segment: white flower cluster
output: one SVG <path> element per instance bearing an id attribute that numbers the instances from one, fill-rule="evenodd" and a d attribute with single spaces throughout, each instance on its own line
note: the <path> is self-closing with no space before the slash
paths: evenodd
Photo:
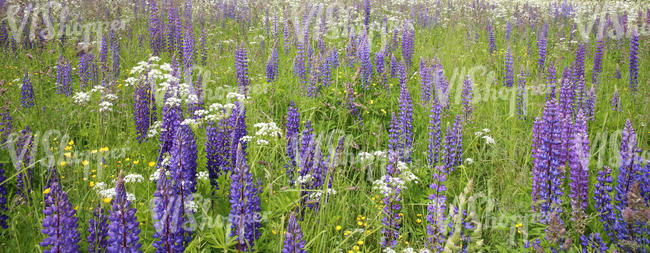
<path id="1" fill-rule="evenodd" d="M 107 188 L 106 189 L 106 184 L 102 182 L 100 182 L 96 184 L 93 188 L 97 194 L 101 196 L 103 198 L 113 198 L 116 196 L 115 187 Z M 127 201 L 128 200 L 132 202 L 136 200 L 135 195 L 131 193 L 126 192 Z"/>
<path id="2" fill-rule="evenodd" d="M 371 153 L 367 152 L 361 152 L 357 155 L 360 162 L 367 165 L 372 164 L 375 162 L 383 161 L 387 156 L 387 152 L 385 151 L 375 151 Z"/>
<path id="3" fill-rule="evenodd" d="M 99 107 L 99 112 L 111 112 L 112 110 L 113 103 L 112 103 L 108 101 L 103 101 L 99 103 L 100 109 Z"/>
<path id="4" fill-rule="evenodd" d="M 209 179 L 209 175 L 208 171 L 199 171 L 197 174 L 197 179 L 204 181 Z"/>
<path id="5" fill-rule="evenodd" d="M 161 130 L 162 121 L 155 121 L 149 129 L 147 135 L 148 138 L 152 138 L 158 135 Z"/>
<path id="6" fill-rule="evenodd" d="M 158 169 L 157 169 L 150 175 L 149 180 L 152 181 L 156 181 L 158 180 L 160 176 L 161 168 L 160 168 Z M 170 171 L 166 171 L 165 175 L 166 174 L 168 176 L 170 175 Z"/>
<path id="7" fill-rule="evenodd" d="M 328 188 L 322 191 L 320 191 L 312 192 L 309 196 L 310 199 L 319 199 L 322 195 L 324 192 L 326 195 L 327 196 L 332 195 L 336 195 L 337 194 L 336 190 Z"/>
<path id="8" fill-rule="evenodd" d="M 489 145 L 494 144 L 495 144 L 495 140 L 487 133 L 490 133 L 490 129 L 486 128 L 485 128 L 480 131 L 474 133 L 476 137 L 479 137 L 485 140 L 485 143 Z"/>
<path id="9" fill-rule="evenodd" d="M 73 96 L 74 103 L 78 104 L 79 105 L 84 105 L 89 102 L 90 98 L 90 94 L 87 92 L 76 92 Z"/>
<path id="10" fill-rule="evenodd" d="M 382 176 L 381 179 L 375 180 L 373 183 L 373 190 L 375 190 L 379 191 L 382 195 L 387 196 L 393 195 L 395 193 L 395 189 L 397 188 L 402 189 L 406 189 L 404 179 L 403 181 L 401 177 Z"/>
<path id="11" fill-rule="evenodd" d="M 302 175 L 298 177 L 295 181 L 296 184 L 299 185 L 311 182 L 313 180 L 313 176 L 311 174 L 307 174 L 303 176 Z"/>
<path id="12" fill-rule="evenodd" d="M 138 182 L 138 183 L 143 181 L 144 179 L 142 175 L 138 174 L 129 174 L 125 176 L 124 177 L 124 181 L 125 183 Z"/>

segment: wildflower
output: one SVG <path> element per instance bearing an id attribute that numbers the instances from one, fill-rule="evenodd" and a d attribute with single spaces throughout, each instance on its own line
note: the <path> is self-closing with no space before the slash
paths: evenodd
<path id="1" fill-rule="evenodd" d="M 93 210 L 93 215 L 89 222 L 87 242 L 88 242 L 88 252 L 95 253 L 103 252 L 106 248 L 107 244 L 108 226 L 108 217 L 103 209 L 100 204 L 97 204 L 97 207 L 93 209 L 92 207 L 89 209 Z"/>
<path id="2" fill-rule="evenodd" d="M 124 180 L 120 172 L 115 189 L 115 198 L 111 200 L 105 197 L 104 202 L 112 202 L 112 208 L 109 212 L 109 216 L 110 224 L 108 230 L 108 238 L 109 236 L 107 250 L 111 252 L 124 251 L 138 251 L 142 245 L 139 242 L 139 237 L 140 229 L 138 228 L 139 224 L 135 215 L 136 209 L 131 207 L 131 202 L 127 198 L 127 194 L 124 187 Z"/>
<path id="3" fill-rule="evenodd" d="M 308 252 L 304 249 L 305 245 L 305 242 L 302 237 L 303 237 L 300 227 L 296 219 L 295 215 L 296 214 L 292 212 L 289 218 L 288 226 L 285 235 L 284 245 L 282 253 L 304 253 Z"/>
<path id="4" fill-rule="evenodd" d="M 261 189 L 257 184 L 253 182 L 253 178 L 246 161 L 245 155 L 242 149 L 242 145 L 238 144 L 236 152 L 236 161 L 232 176 L 231 191 L 231 210 L 229 220 L 232 224 L 231 236 L 236 236 L 237 244 L 237 249 L 247 251 L 249 248 L 254 246 L 254 241 L 259 238 L 260 234 L 258 231 L 261 226 L 259 219 L 255 218 L 261 212 L 259 196 Z"/>
<path id="5" fill-rule="evenodd" d="M 58 182 L 54 180 L 48 189 L 52 189 L 46 195 L 44 201 L 45 206 L 43 212 L 44 216 L 42 224 L 44 228 L 40 231 L 47 236 L 44 240 L 40 242 L 40 247 L 48 248 L 52 251 L 58 251 L 73 252 L 78 251 L 78 244 L 80 236 L 77 230 L 78 226 L 76 212 L 72 207 L 68 200 L 67 194 L 60 187 Z"/>

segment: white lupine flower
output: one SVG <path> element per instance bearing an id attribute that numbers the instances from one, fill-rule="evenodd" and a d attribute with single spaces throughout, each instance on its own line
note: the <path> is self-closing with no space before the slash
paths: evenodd
<path id="1" fill-rule="evenodd" d="M 144 179 L 142 175 L 138 174 L 127 174 L 129 175 L 124 176 L 124 181 L 125 183 L 138 182 L 142 182 Z"/>
<path id="2" fill-rule="evenodd" d="M 113 104 L 111 102 L 107 101 L 101 101 L 103 102 L 99 103 L 100 108 L 99 111 L 102 112 L 108 112 L 112 111 L 112 108 Z"/>
<path id="3" fill-rule="evenodd" d="M 197 174 L 197 179 L 202 180 L 208 180 L 209 178 L 209 173 L 206 171 L 199 171 Z"/>
<path id="4" fill-rule="evenodd" d="M 77 92 L 73 95 L 73 99 L 75 103 L 80 105 L 85 104 L 90 101 L 90 97 L 89 93 L 83 92 Z"/>

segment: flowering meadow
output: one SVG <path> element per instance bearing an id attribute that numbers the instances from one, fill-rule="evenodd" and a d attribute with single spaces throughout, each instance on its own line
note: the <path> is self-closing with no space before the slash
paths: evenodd
<path id="1" fill-rule="evenodd" d="M 345 252 L 650 252 L 650 16 L 650 1 L 543 0 L 332 0 L 236 0 L 0 0 L 0 252 Z"/>

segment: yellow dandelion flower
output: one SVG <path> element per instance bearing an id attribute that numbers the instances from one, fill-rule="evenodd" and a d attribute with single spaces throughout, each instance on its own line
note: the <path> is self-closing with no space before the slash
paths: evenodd
<path id="1" fill-rule="evenodd" d="M 60 164 L 60 166 L 65 166 L 66 164 L 66 162 L 65 161 L 61 161 Z"/>
<path id="2" fill-rule="evenodd" d="M 151 167 L 155 166 L 156 163 L 152 161 L 148 163 L 148 166 Z"/>
<path id="3" fill-rule="evenodd" d="M 523 226 L 523 224 L 521 223 L 519 223 L 515 225 L 518 229 L 519 228 Z"/>
<path id="4" fill-rule="evenodd" d="M 351 231 L 347 230 L 344 232 L 344 236 L 347 236 L 351 234 Z"/>
<path id="5" fill-rule="evenodd" d="M 111 202 L 112 198 L 109 198 L 107 197 L 103 199 L 104 203 L 108 203 L 107 204 Z"/>
<path id="6" fill-rule="evenodd" d="M 417 217 L 421 217 L 423 215 L 421 214 L 417 214 Z"/>
<path id="7" fill-rule="evenodd" d="M 387 113 L 385 109 L 381 109 L 381 111 L 384 115 L 385 114 Z"/>
<path id="8" fill-rule="evenodd" d="M 128 157 L 124 159 L 126 160 L 124 161 L 128 161 L 132 160 Z"/>
<path id="9" fill-rule="evenodd" d="M 67 158 L 70 158 L 71 157 L 71 153 L 70 152 L 66 152 L 65 154 L 64 152 L 64 156 Z"/>
<path id="10" fill-rule="evenodd" d="M 358 226 L 363 226 L 363 222 L 359 221 L 357 223 Z"/>
<path id="11" fill-rule="evenodd" d="M 69 146 L 74 145 L 74 141 L 72 140 L 71 139 L 68 143 L 68 145 L 71 145 Z"/>
<path id="12" fill-rule="evenodd" d="M 92 175 L 92 178 L 96 178 L 96 175 Z"/>
<path id="13" fill-rule="evenodd" d="M 273 235 L 277 235 L 277 231 L 276 230 L 272 230 Z"/>
<path id="14" fill-rule="evenodd" d="M 90 153 L 94 154 L 98 152 L 96 149 L 94 149 L 90 151 L 92 152 Z"/>
<path id="15" fill-rule="evenodd" d="M 335 231 L 339 231 L 343 228 L 339 225 L 337 225 L 335 229 L 337 230 Z"/>
<path id="16" fill-rule="evenodd" d="M 138 163 L 139 165 L 139 160 L 135 160 L 134 162 L 133 160 L 133 164 L 137 165 Z"/>
<path id="17" fill-rule="evenodd" d="M 90 163 L 89 162 L 88 160 L 84 160 L 83 162 L 82 160 L 82 165 L 85 166 L 86 166 Z"/>
<path id="18" fill-rule="evenodd" d="M 63 149 L 66 151 L 69 151 L 73 148 L 71 146 L 67 146 Z"/>
<path id="19" fill-rule="evenodd" d="M 374 104 L 374 100 L 370 100 L 370 104 Z"/>
<path id="20" fill-rule="evenodd" d="M 361 246 L 365 243 L 361 240 L 360 240 L 356 242 L 358 243 L 357 244 L 360 246 Z"/>
<path id="21" fill-rule="evenodd" d="M 359 246 L 355 246 L 357 245 L 353 246 L 353 250 L 358 251 L 360 249 Z"/>
<path id="22" fill-rule="evenodd" d="M 50 188 L 46 188 L 43 192 L 43 194 L 47 194 L 50 193 L 51 189 Z"/>
<path id="23" fill-rule="evenodd" d="M 92 181 L 90 181 L 89 185 L 90 187 L 94 187 L 95 183 Z"/>
<path id="24" fill-rule="evenodd" d="M 79 206 L 77 204 L 74 208 L 74 210 L 78 210 Z"/>
<path id="25" fill-rule="evenodd" d="M 421 223 L 421 219 L 417 218 L 419 219 L 416 219 L 416 221 L 418 224 Z"/>

